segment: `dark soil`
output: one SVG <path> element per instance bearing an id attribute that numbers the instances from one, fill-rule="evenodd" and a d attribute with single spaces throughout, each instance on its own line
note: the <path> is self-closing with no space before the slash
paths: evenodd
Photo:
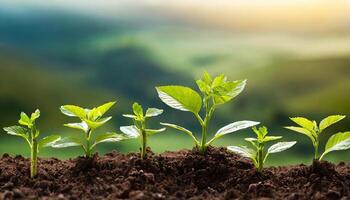
<path id="1" fill-rule="evenodd" d="M 148 160 L 140 160 L 138 154 L 122 154 L 114 152 L 101 156 L 96 155 L 93 159 L 80 158 L 64 161 L 56 159 L 45 159 L 39 160 L 39 166 L 38 177 L 34 179 L 29 179 L 29 160 L 19 156 L 13 158 L 6 154 L 0 159 L 0 199 L 144 199 L 231 199 L 328 199 L 350 199 L 350 165 L 343 163 L 336 165 L 325 162 L 316 162 L 311 166 L 300 165 L 296 166 L 267 168 L 261 173 L 257 173 L 250 161 L 237 155 L 228 152 L 222 148 L 209 148 L 206 155 L 202 155 L 195 150 L 185 150 L 177 152 L 168 152 L 158 155 L 150 153 Z"/>

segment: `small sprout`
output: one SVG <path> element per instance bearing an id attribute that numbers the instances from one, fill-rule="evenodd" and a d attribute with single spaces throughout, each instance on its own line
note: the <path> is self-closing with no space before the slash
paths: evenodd
<path id="1" fill-rule="evenodd" d="M 146 119 L 148 118 L 157 116 L 163 113 L 163 110 L 155 108 L 148 108 L 145 114 L 144 113 L 142 106 L 135 102 L 132 107 L 133 111 L 133 114 L 125 114 L 122 116 L 133 119 L 134 125 L 128 126 L 124 126 L 120 127 L 120 130 L 129 137 L 132 138 L 140 138 L 141 144 L 141 159 L 145 159 L 146 158 L 147 138 L 147 137 L 156 133 L 162 132 L 165 131 L 165 128 L 157 129 L 147 129 L 146 124 Z"/>
<path id="2" fill-rule="evenodd" d="M 60 110 L 63 114 L 72 117 L 77 117 L 82 121 L 78 123 L 70 123 L 63 125 L 70 128 L 71 128 L 80 130 L 84 132 L 85 137 L 85 141 L 81 141 L 80 139 L 73 137 L 67 137 L 63 138 L 55 143 L 52 147 L 58 148 L 62 148 L 75 146 L 79 146 L 83 148 L 86 157 L 91 157 L 93 150 L 97 144 L 108 142 L 115 142 L 120 141 L 127 138 L 125 136 L 115 133 L 110 133 L 110 132 L 99 135 L 93 139 L 92 138 L 93 133 L 96 129 L 100 127 L 113 118 L 111 117 L 107 117 L 103 118 L 103 116 L 116 102 L 109 102 L 98 107 L 91 109 L 82 108 L 78 106 L 71 105 L 67 105 L 61 106 Z"/>
<path id="3" fill-rule="evenodd" d="M 182 86 L 165 86 L 155 87 L 161 100 L 170 107 L 176 109 L 193 113 L 199 122 L 202 128 L 202 137 L 200 142 L 191 131 L 175 124 L 161 123 L 161 124 L 181 131 L 189 135 L 193 140 L 197 148 L 203 153 L 205 153 L 207 147 L 217 139 L 227 134 L 241 130 L 250 127 L 258 125 L 260 122 L 250 121 L 241 121 L 232 123 L 218 130 L 215 135 L 211 140 L 207 141 L 208 129 L 209 123 L 216 108 L 232 100 L 242 92 L 246 84 L 246 80 L 228 81 L 225 75 L 216 76 L 214 79 L 205 71 L 202 79 L 196 81 L 197 85 L 202 93 L 202 97 L 195 91 L 190 88 Z M 204 107 L 205 113 L 204 119 L 199 115 L 200 110 Z M 202 107 L 202 101 L 204 105 Z"/>
<path id="4" fill-rule="evenodd" d="M 345 150 L 350 148 L 350 136 L 349 132 L 342 133 L 338 133 L 330 137 L 326 145 L 324 153 L 319 157 L 319 150 L 320 136 L 323 131 L 330 126 L 340 121 L 347 116 L 341 115 L 333 115 L 328 117 L 327 117 L 321 121 L 318 126 L 317 121 L 312 121 L 308 119 L 302 117 L 298 117 L 290 118 L 292 121 L 299 125 L 299 127 L 294 126 L 290 126 L 284 127 L 290 130 L 303 134 L 310 138 L 314 147 L 314 158 L 315 160 L 319 159 L 321 161 L 325 155 L 332 151 L 341 150 Z"/>
<path id="5" fill-rule="evenodd" d="M 279 142 L 269 147 L 266 153 L 264 149 L 267 142 L 282 139 L 282 136 L 267 136 L 268 132 L 266 127 L 261 127 L 258 129 L 254 127 L 253 130 L 256 135 L 256 138 L 245 138 L 245 140 L 249 142 L 253 147 L 254 148 L 249 148 L 245 146 L 231 146 L 227 147 L 228 149 L 229 150 L 245 157 L 251 158 L 253 162 L 258 171 L 261 171 L 263 168 L 267 158 L 269 154 L 281 152 L 286 150 L 290 148 L 296 144 L 296 142 L 295 141 L 287 142 Z"/>
<path id="6" fill-rule="evenodd" d="M 36 124 L 36 120 L 40 117 L 40 110 L 37 109 L 34 113 L 32 113 L 30 117 L 25 113 L 23 111 L 20 115 L 20 120 L 18 121 L 21 126 L 13 126 L 4 128 L 4 129 L 7 133 L 8 134 L 18 136 L 24 138 L 28 144 L 31 150 L 31 161 L 30 174 L 31 178 L 34 178 L 37 174 L 37 157 L 39 150 L 43 148 L 44 147 L 48 147 L 53 145 L 56 141 L 60 140 L 60 136 L 54 135 L 49 136 L 45 137 L 40 140 L 38 138 L 40 134 L 40 132 L 37 128 Z"/>

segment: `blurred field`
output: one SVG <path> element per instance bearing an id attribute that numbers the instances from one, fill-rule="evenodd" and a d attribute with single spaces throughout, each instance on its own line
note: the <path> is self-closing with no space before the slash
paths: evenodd
<path id="1" fill-rule="evenodd" d="M 298 31 L 246 29 L 209 26 L 200 20 L 196 21 L 169 14 L 152 14 L 152 10 L 143 10 L 140 14 L 106 18 L 96 15 L 57 9 L 49 10 L 39 7 L 22 7 L 19 5 L 4 4 L 0 9 L 0 127 L 12 125 L 17 122 L 20 111 L 30 112 L 39 107 L 43 113 L 38 123 L 44 134 L 81 134 L 69 130 L 61 125 L 71 120 L 59 113 L 59 106 L 65 104 L 77 104 L 88 108 L 112 100 L 117 100 L 118 104 L 110 113 L 114 118 L 112 123 L 103 130 L 118 130 L 118 126 L 130 124 L 128 120 L 122 118 L 121 114 L 129 112 L 133 101 L 137 101 L 146 106 L 153 106 L 165 109 L 165 114 L 156 120 L 177 123 L 194 130 L 199 128 L 191 114 L 169 109 L 158 100 L 154 87 L 158 85 L 171 84 L 180 84 L 195 87 L 193 78 L 199 78 L 204 69 L 213 74 L 225 73 L 232 79 L 248 78 L 248 85 L 245 91 L 232 102 L 219 109 L 211 125 L 211 132 L 232 121 L 246 119 L 259 121 L 271 128 L 272 135 L 280 134 L 291 140 L 297 140 L 298 144 L 295 149 L 271 157 L 270 165 L 309 162 L 312 154 L 312 147 L 307 138 L 283 129 L 283 126 L 290 124 L 288 116 L 304 116 L 319 120 L 330 114 L 341 114 L 350 115 L 350 42 L 349 29 L 341 27 L 336 29 L 332 26 L 328 31 Z M 150 145 L 155 152 L 185 148 L 192 148 L 191 140 L 187 136 L 177 132 L 168 131 L 150 139 Z M 19 138 L 8 136 L 1 130 L 0 145 L 0 153 L 8 153 L 29 155 L 24 142 Z M 119 143 L 99 146 L 101 154 L 114 149 L 124 152 L 137 151 L 137 141 L 127 141 Z M 249 129 L 217 141 L 214 145 L 223 146 L 240 143 L 243 138 L 253 134 Z M 81 152 L 74 148 L 64 150 L 48 150 L 40 155 L 66 158 L 78 156 Z M 350 130 L 349 118 L 325 133 L 323 140 L 327 139 L 331 133 Z M 327 159 L 337 162 L 343 160 L 350 162 L 349 151 L 332 153 Z M 155 120 L 152 126 L 159 126 Z"/>

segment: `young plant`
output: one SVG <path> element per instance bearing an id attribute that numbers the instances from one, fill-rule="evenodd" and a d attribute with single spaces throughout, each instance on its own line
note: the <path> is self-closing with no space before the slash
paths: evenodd
<path id="1" fill-rule="evenodd" d="M 265 150 L 265 144 L 268 142 L 277 140 L 282 139 L 282 136 L 267 136 L 268 132 L 266 127 L 261 127 L 258 129 L 254 127 L 253 130 L 256 135 L 256 138 L 245 138 L 246 141 L 250 142 L 253 147 L 254 148 L 249 148 L 245 146 L 231 146 L 227 147 L 228 149 L 229 150 L 248 158 L 252 159 L 253 162 L 258 171 L 261 171 L 268 156 L 273 153 L 276 153 L 284 151 L 290 148 L 297 143 L 295 141 L 287 142 L 279 142 L 269 147 L 266 153 Z"/>
<path id="2" fill-rule="evenodd" d="M 36 124 L 36 120 L 40 117 L 40 110 L 37 109 L 34 113 L 32 113 L 30 117 L 25 113 L 23 111 L 20 115 L 20 119 L 18 123 L 23 126 L 17 126 L 5 127 L 4 129 L 7 133 L 8 134 L 18 136 L 24 138 L 26 142 L 27 142 L 29 146 L 31 151 L 30 174 L 31 178 L 34 178 L 37 174 L 37 156 L 40 149 L 44 147 L 48 147 L 53 145 L 54 143 L 60 139 L 60 136 L 54 135 L 48 136 L 41 139 L 38 138 L 40 134 L 40 132 L 37 128 Z"/>
<path id="3" fill-rule="evenodd" d="M 242 92 L 246 84 L 246 80 L 228 81 L 225 75 L 216 76 L 214 79 L 205 71 L 202 79 L 196 81 L 198 87 L 202 94 L 202 97 L 195 91 L 190 88 L 182 86 L 164 86 L 156 87 L 159 96 L 162 101 L 169 106 L 176 109 L 193 113 L 197 119 L 202 128 L 202 137 L 199 142 L 192 132 L 180 126 L 167 123 L 161 123 L 161 124 L 181 131 L 189 135 L 193 140 L 197 148 L 203 153 L 205 152 L 207 147 L 213 142 L 224 135 L 240 130 L 260 124 L 259 122 L 249 121 L 240 121 L 232 123 L 218 130 L 215 135 L 211 140 L 207 141 L 209 123 L 216 108 L 230 101 Z M 201 117 L 199 113 L 201 110 L 204 106 L 204 118 Z"/>
<path id="4" fill-rule="evenodd" d="M 146 121 L 148 118 L 157 116 L 163 113 L 163 110 L 155 108 L 149 108 L 147 109 L 145 115 L 142 106 L 135 102 L 132 107 L 133 111 L 133 114 L 125 114 L 122 116 L 133 119 L 134 125 L 128 126 L 124 126 L 120 127 L 120 130 L 129 137 L 132 138 L 140 138 L 141 147 L 140 149 L 141 151 L 140 156 L 141 154 L 141 159 L 145 159 L 146 158 L 146 154 L 147 142 L 148 136 L 153 135 L 153 134 L 165 131 L 165 128 L 157 129 L 148 129 L 146 126 Z"/>
<path id="5" fill-rule="evenodd" d="M 82 121 L 78 123 L 70 123 L 63 125 L 65 126 L 71 128 L 80 130 L 84 132 L 85 140 L 86 141 L 82 141 L 78 138 L 74 137 L 66 137 L 56 142 L 52 147 L 59 148 L 63 148 L 67 147 L 78 146 L 82 147 L 85 153 L 85 157 L 88 158 L 92 156 L 93 150 L 97 144 L 108 142 L 115 142 L 120 141 L 127 138 L 122 135 L 110 132 L 99 135 L 93 139 L 92 135 L 96 129 L 100 127 L 113 118 L 111 117 L 107 117 L 103 118 L 103 116 L 116 102 L 110 102 L 97 107 L 90 109 L 82 108 L 78 106 L 72 105 L 65 105 L 60 108 L 61 112 L 65 115 L 72 117 L 77 117 Z"/>
<path id="6" fill-rule="evenodd" d="M 314 147 L 314 158 L 315 160 L 319 159 L 321 161 L 326 154 L 333 151 L 341 150 L 345 150 L 350 148 L 350 132 L 338 133 L 330 137 L 326 145 L 324 153 L 319 157 L 319 152 L 320 136 L 323 131 L 330 126 L 340 121 L 346 117 L 342 115 L 332 115 L 322 120 L 318 125 L 316 121 L 314 121 L 301 117 L 289 118 L 301 127 L 290 126 L 284 127 L 290 130 L 303 134 L 310 138 Z"/>

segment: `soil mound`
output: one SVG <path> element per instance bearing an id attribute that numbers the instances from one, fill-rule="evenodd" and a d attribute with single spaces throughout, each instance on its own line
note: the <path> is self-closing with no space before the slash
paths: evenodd
<path id="1" fill-rule="evenodd" d="M 103 156 L 96 155 L 91 159 L 79 158 L 62 161 L 54 158 L 48 159 L 39 159 L 38 177 L 34 179 L 29 179 L 29 160 L 20 156 L 12 157 L 6 154 L 0 159 L 0 199 L 112 199 L 175 199 L 293 199 L 350 199 L 350 165 L 343 163 L 336 165 L 326 162 L 315 162 L 310 166 L 301 165 L 284 167 L 273 167 L 264 169 L 262 173 L 256 172 L 252 163 L 246 158 L 228 152 L 223 148 L 209 148 L 207 154 L 202 155 L 196 150 L 185 150 L 174 152 L 167 152 L 157 155 L 149 151 L 147 160 L 141 160 L 136 153 L 122 154 L 115 152 L 109 153 Z"/>

